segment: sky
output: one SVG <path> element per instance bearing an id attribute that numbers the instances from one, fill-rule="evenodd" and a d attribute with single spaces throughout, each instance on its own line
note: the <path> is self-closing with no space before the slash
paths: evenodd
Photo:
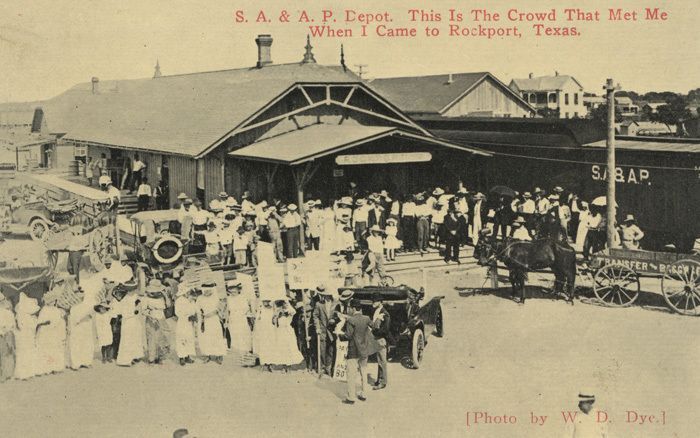
<path id="1" fill-rule="evenodd" d="M 315 57 L 320 64 L 339 64 L 339 46 L 344 43 L 347 65 L 354 70 L 358 64 L 366 65 L 367 77 L 382 77 L 490 71 L 507 84 L 512 78 L 559 73 L 573 75 L 588 91 L 600 94 L 606 78 L 611 77 L 626 90 L 687 92 L 700 86 L 700 61 L 697 34 L 700 11 L 697 0 L 658 0 L 656 5 L 634 0 L 611 1 L 493 0 L 472 1 L 464 0 L 317 1 L 241 0 L 236 1 L 150 0 L 0 0 L 0 102 L 40 100 L 52 97 L 94 76 L 103 79 L 125 79 L 151 77 L 157 59 L 164 75 L 254 66 L 257 59 L 256 35 L 266 32 L 273 35 L 272 58 L 275 63 L 297 62 L 302 59 L 309 23 L 276 21 L 282 10 L 290 12 L 295 21 L 302 9 L 320 20 L 321 9 L 333 10 L 339 20 L 346 9 L 370 13 L 389 12 L 393 21 L 385 24 L 391 27 L 416 27 L 419 36 L 415 38 L 384 38 L 373 35 L 374 25 L 368 25 L 369 37 L 359 37 L 359 23 L 347 24 L 354 30 L 354 37 L 312 39 Z M 514 7 L 523 12 L 557 10 L 558 21 L 547 25 L 555 27 L 576 27 L 581 34 L 576 37 L 535 36 L 530 23 L 508 21 L 505 14 Z M 448 36 L 447 11 L 451 8 L 464 13 L 466 22 L 452 24 L 472 28 L 479 24 L 504 28 L 519 26 L 522 38 L 483 38 Z M 584 4 L 587 11 L 601 10 L 601 20 L 597 22 L 565 22 L 562 9 Z M 408 22 L 408 9 L 420 8 L 442 14 L 443 22 Z M 611 7 L 640 12 L 637 21 L 609 22 L 606 9 Z M 468 11 L 478 8 L 501 13 L 501 21 L 474 23 Z M 658 7 L 669 13 L 666 21 L 644 21 L 643 12 L 646 6 Z M 259 8 L 265 10 L 272 23 L 254 23 Z M 425 37 L 425 25 L 440 28 L 441 36 Z M 235 23 L 235 10 L 244 10 L 249 22 Z"/>

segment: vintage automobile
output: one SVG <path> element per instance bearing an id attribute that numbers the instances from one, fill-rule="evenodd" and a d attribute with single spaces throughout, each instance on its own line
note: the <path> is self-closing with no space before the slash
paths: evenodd
<path id="1" fill-rule="evenodd" d="M 373 299 L 376 294 L 381 294 L 384 306 L 390 315 L 390 339 L 388 339 L 388 353 L 391 358 L 402 360 L 408 352 L 411 366 L 416 369 L 420 367 L 425 347 L 427 343 L 427 334 L 432 334 L 438 337 L 442 337 L 444 330 L 444 322 L 441 301 L 445 296 L 438 296 L 431 299 L 421 307 L 420 303 L 425 295 L 422 289 L 418 291 L 404 285 L 392 287 L 369 286 L 360 288 L 348 288 L 354 292 L 352 299 L 360 302 L 363 313 L 371 318 L 373 314 Z M 338 292 L 348 289 L 342 287 Z"/>
<path id="2" fill-rule="evenodd" d="M 178 209 L 139 212 L 134 214 L 125 222 L 119 219 L 118 224 L 120 231 L 120 240 L 124 245 L 124 251 L 128 259 L 136 261 L 152 272 L 159 272 L 171 270 L 178 266 L 184 261 L 195 258 L 204 260 L 214 269 L 235 269 L 235 265 L 223 266 L 223 254 L 209 254 L 202 252 L 194 253 L 190 252 L 189 239 L 180 235 L 180 223 L 178 219 Z"/>
<path id="3" fill-rule="evenodd" d="M 69 223 L 72 217 L 79 213 L 81 207 L 76 199 L 70 199 L 72 200 L 47 202 L 43 200 L 25 203 L 19 207 L 9 210 L 9 220 L 4 221 L 0 231 L 4 234 L 10 233 L 23 234 L 29 234 L 32 239 L 41 241 L 45 240 L 50 230 L 57 225 Z"/>

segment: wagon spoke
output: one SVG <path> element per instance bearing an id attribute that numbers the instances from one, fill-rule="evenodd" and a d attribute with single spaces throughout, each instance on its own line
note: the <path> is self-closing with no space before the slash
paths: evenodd
<path id="1" fill-rule="evenodd" d="M 691 297 L 692 301 L 692 308 L 693 310 L 697 309 L 696 296 L 695 292 L 688 295 Z"/>
<path id="2" fill-rule="evenodd" d="M 605 300 L 613 291 L 611 286 L 606 286 L 606 287 L 602 289 L 610 289 L 605 295 L 601 296 L 601 300 L 605 301 Z"/>
<path id="3" fill-rule="evenodd" d="M 601 275 L 605 277 L 609 282 L 613 282 L 613 280 L 605 271 L 601 271 Z"/>
<path id="4" fill-rule="evenodd" d="M 685 303 L 684 310 L 687 311 L 688 309 L 689 297 L 686 293 L 685 298 Z"/>
<path id="5" fill-rule="evenodd" d="M 620 291 L 623 295 L 624 294 L 628 301 L 631 301 L 632 299 L 632 297 L 631 297 L 626 293 L 625 289 L 621 288 Z"/>

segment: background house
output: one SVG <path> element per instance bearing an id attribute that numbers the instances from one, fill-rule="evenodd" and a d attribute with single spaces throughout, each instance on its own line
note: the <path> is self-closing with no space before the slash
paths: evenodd
<path id="1" fill-rule="evenodd" d="M 536 77 L 531 73 L 527 79 L 513 79 L 508 86 L 536 109 L 539 114 L 549 117 L 570 118 L 581 118 L 587 116 L 587 109 L 584 103 L 584 95 L 583 86 L 572 76 L 560 74 L 556 71 L 554 76 L 544 76 Z"/>
<path id="2" fill-rule="evenodd" d="M 467 73 L 404 77 L 382 78 L 371 81 L 369 85 L 378 92 L 411 116 L 436 115 L 447 117 L 530 117 L 535 115 L 535 109 L 489 72 L 480 72 L 476 73 Z"/>

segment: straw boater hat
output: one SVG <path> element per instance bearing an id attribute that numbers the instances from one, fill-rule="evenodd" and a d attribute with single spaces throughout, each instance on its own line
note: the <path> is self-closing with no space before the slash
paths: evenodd
<path id="1" fill-rule="evenodd" d="M 250 197 L 250 192 L 248 191 L 244 191 L 243 196 L 242 194 L 242 199 L 246 199 Z"/>
<path id="2" fill-rule="evenodd" d="M 183 192 L 181 192 L 177 197 L 178 200 L 183 201 L 187 199 L 189 197 Z"/>
<path id="3" fill-rule="evenodd" d="M 478 192 L 474 197 L 475 200 L 484 200 L 486 198 L 484 194 L 480 192 Z"/>
<path id="4" fill-rule="evenodd" d="M 366 201 L 365 199 L 361 198 L 360 198 L 356 200 L 356 204 L 357 206 L 361 206 L 365 205 Z"/>
<path id="5" fill-rule="evenodd" d="M 314 201 L 314 205 L 317 207 L 321 206 L 323 205 L 321 200 L 319 199 L 318 199 Z"/>
<path id="6" fill-rule="evenodd" d="M 530 192 L 524 192 L 522 196 L 526 199 L 530 199 L 532 196 Z"/>
<path id="7" fill-rule="evenodd" d="M 554 187 L 553 192 L 560 193 L 564 192 L 563 191 L 563 188 L 559 186 L 555 186 L 557 187 Z"/>
<path id="8" fill-rule="evenodd" d="M 348 196 L 347 196 L 340 198 L 339 204 L 343 205 L 350 206 L 353 204 L 352 197 Z"/>
<path id="9" fill-rule="evenodd" d="M 432 194 L 435 196 L 439 196 L 444 194 L 445 193 L 443 189 L 439 187 L 437 187 L 433 192 Z"/>
<path id="10" fill-rule="evenodd" d="M 333 295 L 331 291 L 326 289 L 325 285 L 321 284 L 316 287 L 316 292 L 321 295 L 329 296 Z"/>
<path id="11" fill-rule="evenodd" d="M 552 194 L 547 198 L 551 200 L 558 201 L 560 199 L 559 195 L 556 194 Z"/>
<path id="12" fill-rule="evenodd" d="M 388 223 L 392 223 L 397 224 L 398 222 L 395 218 L 391 217 L 393 218 L 389 218 L 385 221 Z"/>
<path id="13" fill-rule="evenodd" d="M 622 222 L 624 223 L 632 222 L 631 223 L 637 222 L 632 214 L 627 214 L 625 220 Z"/>
<path id="14" fill-rule="evenodd" d="M 534 189 L 534 193 L 536 194 L 540 194 L 545 192 L 541 189 L 542 188 L 537 187 Z"/>
<path id="15" fill-rule="evenodd" d="M 468 190 L 464 187 L 461 187 L 457 192 L 458 195 L 463 195 L 468 194 Z"/>
<path id="16" fill-rule="evenodd" d="M 594 402 L 595 400 L 595 396 L 593 392 L 589 389 L 584 389 L 580 391 L 579 390 L 578 399 L 579 397 L 579 402 Z"/>
<path id="17" fill-rule="evenodd" d="M 193 203 L 192 199 L 188 198 L 184 199 L 183 203 L 186 204 L 191 205 Z"/>
<path id="18" fill-rule="evenodd" d="M 373 225 L 369 230 L 370 232 L 374 232 L 383 233 L 384 231 L 377 225 Z"/>
<path id="19" fill-rule="evenodd" d="M 293 204 L 289 204 L 287 207 L 289 211 L 295 211 L 299 208 L 296 205 L 296 204 L 291 203 Z"/>
<path id="20" fill-rule="evenodd" d="M 224 191 L 222 191 L 219 193 L 219 197 L 223 199 L 227 199 L 228 198 L 228 194 Z"/>
<path id="21" fill-rule="evenodd" d="M 513 226 L 521 226 L 521 225 L 526 223 L 525 219 L 521 216 L 518 216 L 514 221 L 512 225 Z"/>
<path id="22" fill-rule="evenodd" d="M 340 301 L 347 301 L 351 299 L 354 295 L 354 293 L 352 290 L 346 289 L 347 290 L 343 290 L 340 295 L 339 298 Z"/>

